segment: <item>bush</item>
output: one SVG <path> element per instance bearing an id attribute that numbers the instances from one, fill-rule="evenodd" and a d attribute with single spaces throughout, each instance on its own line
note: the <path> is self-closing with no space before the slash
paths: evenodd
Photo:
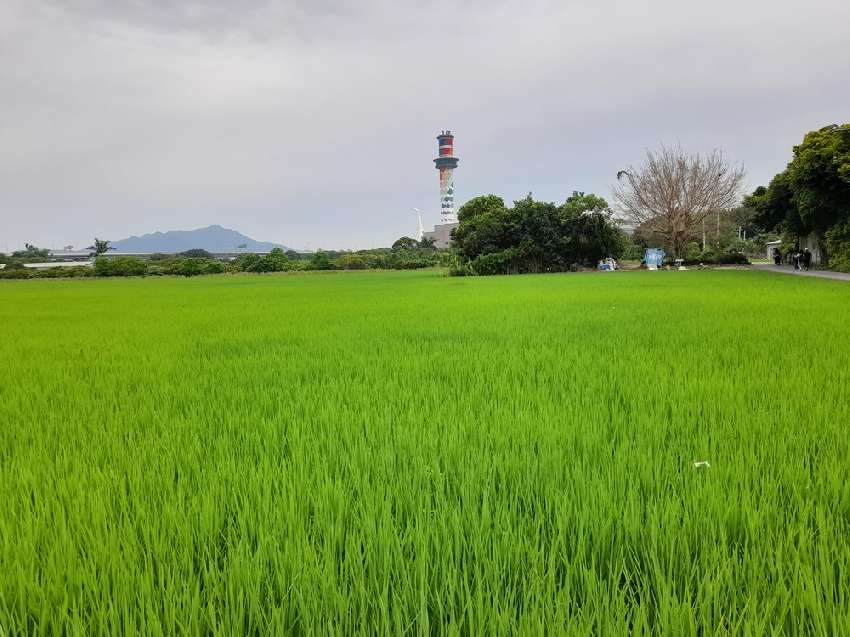
<path id="1" fill-rule="evenodd" d="M 471 267 L 478 275 L 491 275 L 515 273 L 521 271 L 529 271 L 529 268 L 521 267 L 520 263 L 524 260 L 522 252 L 519 248 L 509 248 L 501 251 L 483 254 L 470 262 Z"/>
<path id="2" fill-rule="evenodd" d="M 695 242 L 691 242 L 687 244 L 683 258 L 687 262 L 699 261 L 702 255 L 702 250 L 699 244 Z"/>
<path id="3" fill-rule="evenodd" d="M 835 226 L 826 232 L 825 237 L 827 252 L 829 259 L 829 267 L 834 270 L 844 272 L 850 272 L 850 222 Z"/>
<path id="4" fill-rule="evenodd" d="M 628 237 L 626 237 L 624 241 L 623 251 L 621 256 L 621 260 L 638 261 L 642 260 L 646 250 L 641 246 L 637 244 Z"/>
<path id="5" fill-rule="evenodd" d="M 36 272 L 36 278 L 74 278 L 91 276 L 93 273 L 91 269 L 85 266 L 81 266 L 77 267 L 53 267 Z"/>
<path id="6" fill-rule="evenodd" d="M 329 254 L 321 250 L 314 253 L 308 263 L 307 269 L 312 270 L 332 270 L 336 267 Z"/>
<path id="7" fill-rule="evenodd" d="M 251 265 L 249 269 L 250 272 L 261 273 L 274 272 L 278 270 L 277 265 L 273 259 L 271 259 L 267 256 L 260 258 L 257 262 Z"/>
<path id="8" fill-rule="evenodd" d="M 477 274 L 468 262 L 460 262 L 459 260 L 449 266 L 447 273 L 448 276 L 476 276 Z"/>
<path id="9" fill-rule="evenodd" d="M 34 278 L 34 270 L 28 269 L 23 267 L 17 268 L 10 268 L 8 263 L 6 268 L 0 270 L 0 279 L 25 279 Z"/>
<path id="10" fill-rule="evenodd" d="M 247 253 L 239 256 L 233 263 L 240 271 L 246 272 L 253 271 L 250 269 L 260 261 L 261 257 L 252 253 Z"/>
<path id="11" fill-rule="evenodd" d="M 275 248 L 267 255 L 260 258 L 256 261 L 252 263 L 247 267 L 247 271 L 260 273 L 285 271 L 291 269 L 289 260 L 281 249 Z"/>
<path id="12" fill-rule="evenodd" d="M 749 265 L 750 261 L 745 254 L 737 252 L 727 252 L 716 256 L 715 264 L 734 265 Z"/>
<path id="13" fill-rule="evenodd" d="M 226 272 L 226 268 L 225 264 L 219 261 L 215 260 L 210 260 L 205 263 L 203 267 L 203 274 L 220 274 Z"/>
<path id="14" fill-rule="evenodd" d="M 683 259 L 684 265 L 749 265 L 750 262 L 745 254 L 734 252 L 727 252 L 717 253 L 712 250 L 708 250 L 694 257 L 688 257 Z M 673 264 L 672 259 L 665 259 L 665 264 Z"/>
<path id="15" fill-rule="evenodd" d="M 362 255 L 356 254 L 348 254 L 338 257 L 335 261 L 336 268 L 337 267 L 344 270 L 361 270 L 369 268 L 366 260 Z"/>
<path id="16" fill-rule="evenodd" d="M 162 275 L 171 275 L 178 276 L 182 275 L 182 271 L 183 260 L 171 258 L 157 263 L 154 265 L 148 265 L 148 272 L 153 274 Z"/>
<path id="17" fill-rule="evenodd" d="M 147 268 L 145 263 L 139 259 L 134 257 L 116 257 L 112 258 L 102 257 L 96 257 L 94 265 L 94 275 L 103 277 L 118 276 L 144 276 L 147 272 Z"/>
<path id="18" fill-rule="evenodd" d="M 190 277 L 200 275 L 204 272 L 203 262 L 192 258 L 183 260 L 179 267 L 179 274 L 186 277 Z"/>

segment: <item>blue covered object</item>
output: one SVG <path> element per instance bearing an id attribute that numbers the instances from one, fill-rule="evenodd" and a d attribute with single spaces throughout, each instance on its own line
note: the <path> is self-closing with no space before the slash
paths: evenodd
<path id="1" fill-rule="evenodd" d="M 647 267 L 661 267 L 665 254 L 664 250 L 659 248 L 650 248 L 645 251 L 644 261 Z"/>

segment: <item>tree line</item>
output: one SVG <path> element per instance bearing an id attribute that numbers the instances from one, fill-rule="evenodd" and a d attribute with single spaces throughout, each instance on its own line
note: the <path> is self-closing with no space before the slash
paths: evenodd
<path id="1" fill-rule="evenodd" d="M 458 261 L 451 271 L 454 275 L 475 274 L 481 275 L 567 271 L 595 265 L 600 259 L 621 256 L 627 244 L 627 238 L 617 225 L 606 201 L 597 195 L 575 192 L 561 204 L 533 200 L 532 194 L 508 207 L 499 196 L 489 195 L 473 198 L 460 208 L 458 214 L 459 225 L 453 232 L 453 239 L 458 255 Z"/>
<path id="2" fill-rule="evenodd" d="M 735 253 L 764 255 L 765 242 L 780 240 L 784 254 L 794 251 L 804 237 L 814 236 L 820 249 L 823 264 L 837 270 L 850 271 L 850 124 L 827 126 L 806 134 L 800 144 L 793 147 L 791 162 L 768 183 L 744 197 L 742 191 L 745 174 L 744 167 L 729 163 L 718 150 L 705 155 L 687 153 L 677 148 L 666 148 L 648 152 L 644 164 L 619 171 L 613 192 L 616 205 L 623 218 L 633 226 L 632 239 L 638 243 L 658 242 L 674 256 L 688 260 L 725 257 Z"/>
<path id="3" fill-rule="evenodd" d="M 318 251 L 310 254 L 276 248 L 264 255 L 245 253 L 231 260 L 219 260 L 203 249 L 195 249 L 176 254 L 153 254 L 143 258 L 128 256 L 108 256 L 108 242 L 101 240 L 95 253 L 93 267 L 58 267 L 36 270 L 25 267 L 26 263 L 47 261 L 50 251 L 30 246 L 7 257 L 0 253 L 0 261 L 7 265 L 0 273 L 0 278 L 14 279 L 31 278 L 157 276 L 193 276 L 241 272 L 256 273 L 333 270 L 401 269 L 417 269 L 450 265 L 451 258 L 447 251 L 436 250 L 428 240 L 419 243 L 408 237 L 402 237 L 390 248 L 355 251 Z"/>
<path id="4" fill-rule="evenodd" d="M 8 264 L 0 277 L 190 275 L 230 272 L 274 272 L 304 270 L 410 269 L 445 266 L 454 275 L 550 272 L 592 267 L 602 258 L 640 259 L 646 247 L 662 247 L 672 259 L 681 259 L 685 264 L 748 263 L 747 256 L 763 256 L 765 243 L 781 238 L 785 251 L 795 247 L 803 236 L 815 235 L 824 258 L 835 269 L 850 271 L 850 124 L 828 126 L 806 134 L 785 170 L 747 196 L 743 196 L 744 167 L 728 161 L 720 150 L 703 155 L 665 146 L 647 152 L 643 163 L 619 170 L 613 190 L 614 208 L 601 196 L 576 191 L 560 204 L 534 200 L 531 194 L 509 206 L 497 195 L 476 196 L 460 208 L 451 250 L 435 250 L 432 240 L 401 237 L 389 248 L 351 252 L 319 251 L 310 255 L 277 249 L 266 255 L 246 254 L 222 263 L 200 249 L 176 255 L 155 255 L 148 259 L 108 256 L 108 242 L 98 239 L 89 247 L 96 261 L 92 270 L 64 268 L 39 272 L 24 271 L 23 262 L 46 259 L 49 252 L 31 245 L 5 259 Z"/>
<path id="5" fill-rule="evenodd" d="M 745 206 L 752 211 L 755 224 L 781 233 L 784 250 L 791 250 L 801 237 L 812 235 L 816 238 L 824 260 L 832 269 L 850 272 L 850 124 L 827 126 L 806 134 L 800 144 L 793 147 L 792 158 L 783 171 L 774 176 L 767 186 L 760 186 L 744 200 Z"/>

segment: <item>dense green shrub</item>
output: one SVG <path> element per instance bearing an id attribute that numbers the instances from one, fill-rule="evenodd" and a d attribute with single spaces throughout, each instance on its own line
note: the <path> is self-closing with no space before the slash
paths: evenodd
<path id="1" fill-rule="evenodd" d="M 739 265 L 749 265 L 750 261 L 745 254 L 738 252 L 726 252 L 717 256 L 715 262 L 716 264 Z"/>
<path id="2" fill-rule="evenodd" d="M 36 278 L 74 278 L 92 276 L 94 271 L 90 268 L 85 266 L 73 267 L 58 267 L 58 266 L 36 272 Z"/>
<path id="3" fill-rule="evenodd" d="M 383 267 L 388 269 L 403 270 L 419 269 L 437 266 L 440 260 L 435 250 L 429 249 L 411 248 L 413 249 L 398 249 L 383 255 Z"/>
<path id="4" fill-rule="evenodd" d="M 255 260 L 243 260 L 245 271 L 261 273 L 286 271 L 292 269 L 292 264 L 282 249 L 276 247 L 268 254 Z"/>
<path id="5" fill-rule="evenodd" d="M 21 267 L 19 268 L 9 268 L 8 263 L 6 268 L 0 270 L 0 279 L 25 279 L 34 278 L 35 271 L 33 270 Z"/>
<path id="6" fill-rule="evenodd" d="M 93 276 L 94 272 L 92 268 L 86 266 L 70 267 L 60 267 L 58 266 L 40 270 L 25 267 L 19 264 L 10 264 L 5 268 L 0 271 L 0 279 L 24 279 L 47 278 L 72 278 Z M 9 267 L 9 265 L 14 265 L 14 267 Z"/>
<path id="7" fill-rule="evenodd" d="M 512 274 L 522 271 L 539 271 L 539 269 L 535 269 L 530 265 L 530 261 L 520 248 L 509 248 L 498 252 L 490 252 L 477 257 L 470 262 L 470 266 L 474 272 L 480 275 Z"/>
<path id="8" fill-rule="evenodd" d="M 330 255 L 326 251 L 319 250 L 313 254 L 307 264 L 307 269 L 312 270 L 330 270 L 337 269 Z"/>
<path id="9" fill-rule="evenodd" d="M 220 274 L 226 272 L 226 268 L 225 264 L 219 261 L 215 260 L 210 260 L 205 262 L 203 269 L 203 274 Z"/>
<path id="10" fill-rule="evenodd" d="M 204 265 L 202 261 L 197 259 L 190 258 L 182 261 L 179 267 L 179 274 L 186 277 L 198 276 L 204 272 Z"/>
<path id="11" fill-rule="evenodd" d="M 515 202 L 513 207 L 507 207 L 502 199 L 493 195 L 477 197 L 466 203 L 459 211 L 459 225 L 453 234 L 459 255 L 470 262 L 474 270 L 480 274 L 500 274 L 530 272 L 563 271 L 569 270 L 573 264 L 595 266 L 599 259 L 610 257 L 621 257 L 627 239 L 613 220 L 606 200 L 594 195 L 575 192 L 563 204 L 535 201 L 531 196 Z"/>
<path id="12" fill-rule="evenodd" d="M 449 265 L 446 274 L 449 276 L 476 276 L 477 272 L 472 267 L 469 262 L 467 262 L 457 259 L 453 263 Z"/>
<path id="13" fill-rule="evenodd" d="M 746 255 L 738 252 L 722 252 L 718 253 L 710 249 L 695 256 L 690 255 L 683 259 L 684 265 L 749 265 L 750 262 Z M 674 262 L 671 257 L 665 258 L 665 264 L 671 264 Z"/>
<path id="14" fill-rule="evenodd" d="M 135 257 L 96 257 L 94 265 L 94 275 L 103 277 L 118 276 L 144 276 L 147 272 L 147 268 L 146 263 Z"/>
<path id="15" fill-rule="evenodd" d="M 643 259 L 645 251 L 644 247 L 634 242 L 631 238 L 624 234 L 623 243 L 623 250 L 620 257 L 622 260 L 639 261 Z"/>
<path id="16" fill-rule="evenodd" d="M 233 263 L 240 271 L 249 272 L 256 263 L 260 261 L 261 257 L 258 255 L 251 253 L 248 253 L 239 255 Z"/>
<path id="17" fill-rule="evenodd" d="M 701 246 L 696 242 L 691 242 L 687 244 L 683 257 L 687 261 L 693 262 L 700 260 L 703 252 Z"/>
<path id="18" fill-rule="evenodd" d="M 364 256 L 356 253 L 351 254 L 347 254 L 336 257 L 335 264 L 339 269 L 350 270 L 360 270 L 367 269 L 369 266 Z"/>
<path id="19" fill-rule="evenodd" d="M 278 267 L 274 260 L 266 256 L 261 258 L 250 267 L 249 271 L 257 273 L 265 273 L 278 271 Z"/>
<path id="20" fill-rule="evenodd" d="M 826 232 L 825 237 L 830 268 L 837 271 L 850 272 L 850 222 L 837 225 Z"/>

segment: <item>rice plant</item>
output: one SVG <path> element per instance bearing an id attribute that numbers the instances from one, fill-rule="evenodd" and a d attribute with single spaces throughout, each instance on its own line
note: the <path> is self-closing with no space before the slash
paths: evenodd
<path id="1" fill-rule="evenodd" d="M 580 274 L 452 279 L 431 272 L 347 274 L 5 282 L 0 291 L 0 634 L 480 634 L 673 635 L 850 634 L 850 285 L 750 272 Z"/>

